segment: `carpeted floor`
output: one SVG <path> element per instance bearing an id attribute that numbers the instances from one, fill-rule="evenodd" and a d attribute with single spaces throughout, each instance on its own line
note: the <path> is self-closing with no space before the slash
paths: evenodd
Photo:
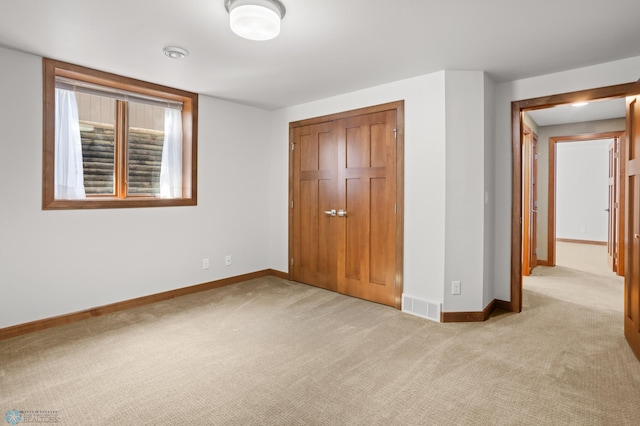
<path id="1" fill-rule="evenodd" d="M 280 279 L 269 277 L 105 316 L 0 342 L 0 414 L 13 410 L 54 412 L 59 424 L 78 425 L 390 425 L 638 425 L 640 420 L 640 364 L 624 341 L 620 311 L 568 302 L 526 289 L 522 314 L 498 313 L 482 324 L 439 324 L 405 314 L 394 309 Z"/>
<path id="2" fill-rule="evenodd" d="M 623 312 L 624 284 L 624 278 L 617 275 L 610 270 L 607 261 L 607 247 L 602 245 L 580 244 L 564 242 L 556 242 L 556 267 L 539 266 L 534 269 L 532 275 L 523 279 L 525 291 L 532 291 L 576 304 L 602 309 L 610 309 Z"/>

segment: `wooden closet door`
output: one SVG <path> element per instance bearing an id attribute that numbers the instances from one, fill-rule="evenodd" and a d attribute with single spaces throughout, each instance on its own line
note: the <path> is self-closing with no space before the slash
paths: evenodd
<path id="1" fill-rule="evenodd" d="M 336 252 L 337 224 L 333 215 L 324 213 L 336 208 L 337 202 L 337 174 L 338 156 L 335 121 L 293 128 L 292 142 L 293 168 L 292 175 L 293 195 L 292 208 L 294 241 L 291 274 L 291 279 L 331 290 L 336 290 Z"/>
<path id="2" fill-rule="evenodd" d="M 339 227 L 337 268 L 338 276 L 338 292 L 393 306 L 396 301 L 395 289 L 396 253 L 396 110 L 361 115 L 341 120 L 337 123 L 338 145 L 338 196 L 340 204 L 338 208 L 338 221 Z"/>
<path id="3" fill-rule="evenodd" d="M 290 123 L 291 150 L 290 165 L 290 265 L 289 274 L 291 279 L 356 297 L 400 308 L 402 289 L 402 167 L 403 102 L 396 102 L 378 106 Z"/>

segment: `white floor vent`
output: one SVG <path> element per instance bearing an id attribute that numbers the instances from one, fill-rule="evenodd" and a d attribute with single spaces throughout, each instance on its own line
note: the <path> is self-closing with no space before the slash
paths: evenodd
<path id="1" fill-rule="evenodd" d="M 410 296 L 403 294 L 402 311 L 413 315 L 428 319 L 433 321 L 440 322 L 441 308 L 441 304 L 424 299 Z"/>

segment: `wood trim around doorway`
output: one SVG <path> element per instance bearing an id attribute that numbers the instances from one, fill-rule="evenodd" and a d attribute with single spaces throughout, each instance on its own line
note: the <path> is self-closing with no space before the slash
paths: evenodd
<path id="1" fill-rule="evenodd" d="M 548 232 L 547 239 L 548 244 L 547 253 L 548 266 L 556 266 L 555 241 L 563 241 L 560 239 L 556 239 L 556 231 L 555 227 L 556 221 L 555 195 L 556 181 L 556 146 L 558 143 L 573 142 L 581 142 L 593 140 L 620 138 L 626 131 L 618 131 L 562 136 L 549 137 L 549 166 L 548 189 L 548 224 L 547 228 Z"/>
<path id="2" fill-rule="evenodd" d="M 522 112 L 529 110 L 542 109 L 564 104 L 601 99 L 607 99 L 624 97 L 636 82 L 547 96 L 516 101 L 511 102 L 512 142 L 511 146 L 512 156 L 512 192 L 511 221 L 511 291 L 510 310 L 519 313 L 522 309 L 522 188 Z"/>

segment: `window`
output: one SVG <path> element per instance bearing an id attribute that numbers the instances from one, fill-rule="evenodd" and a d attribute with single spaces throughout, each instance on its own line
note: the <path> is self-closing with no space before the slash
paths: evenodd
<path id="1" fill-rule="evenodd" d="M 44 58 L 43 209 L 74 209 L 197 205 L 197 95 L 187 92 Z"/>

